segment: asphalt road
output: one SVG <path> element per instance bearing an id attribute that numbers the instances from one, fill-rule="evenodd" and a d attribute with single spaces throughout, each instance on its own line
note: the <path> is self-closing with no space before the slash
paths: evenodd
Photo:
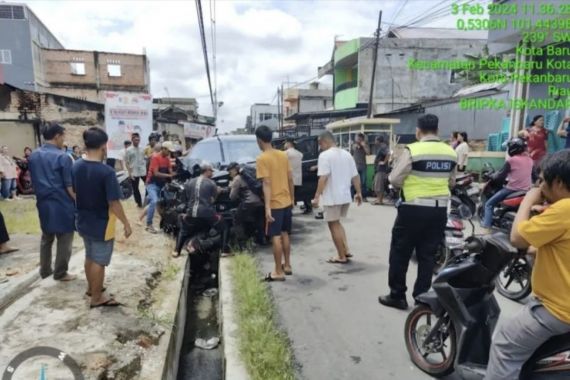
<path id="1" fill-rule="evenodd" d="M 405 349 L 403 333 L 407 312 L 387 308 L 378 304 L 377 297 L 387 293 L 388 259 L 391 229 L 396 213 L 393 207 L 365 204 L 361 207 L 351 206 L 345 225 L 351 250 L 355 256 L 349 265 L 328 264 L 324 261 L 335 254 L 334 247 L 325 223 L 308 216 L 295 215 L 292 242 L 292 262 L 294 274 L 283 283 L 271 283 L 270 287 L 275 299 L 281 325 L 291 340 L 298 367 L 298 378 L 307 380 L 334 379 L 400 379 L 413 380 L 431 379 L 412 364 Z M 496 294 L 503 311 L 502 318 L 513 315 L 521 306 Z M 263 250 L 260 254 L 263 269 L 268 273 L 272 268 L 273 260 L 270 250 Z M 408 288 L 412 287 L 417 268 L 412 264 L 408 273 Z"/>

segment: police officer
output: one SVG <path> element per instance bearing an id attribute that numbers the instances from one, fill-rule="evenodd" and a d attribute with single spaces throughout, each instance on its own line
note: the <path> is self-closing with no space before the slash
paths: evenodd
<path id="1" fill-rule="evenodd" d="M 430 289 L 434 262 L 434 256 L 438 246 L 442 240 L 447 219 L 447 205 L 450 195 L 449 187 L 455 180 L 456 153 L 451 147 L 438 138 L 438 117 L 432 114 L 427 114 L 418 119 L 416 133 L 417 142 L 409 144 L 397 162 L 389 178 L 394 187 L 402 189 L 401 202 L 393 229 L 389 261 L 389 280 L 390 294 L 379 297 L 379 302 L 386 306 L 404 310 L 408 308 L 406 297 L 406 275 L 411 255 L 415 249 L 418 265 L 418 273 L 413 292 L 414 298 Z"/>

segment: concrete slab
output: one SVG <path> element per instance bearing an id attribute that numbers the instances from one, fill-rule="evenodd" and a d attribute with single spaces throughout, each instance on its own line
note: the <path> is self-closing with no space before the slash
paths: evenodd
<path id="1" fill-rule="evenodd" d="M 222 343 L 224 352 L 224 379 L 233 380 L 250 380 L 245 364 L 241 359 L 239 353 L 238 326 L 233 291 L 232 272 L 232 257 L 228 257 L 220 259 L 220 304 L 221 326 L 223 339 Z"/>
<path id="2" fill-rule="evenodd" d="M 392 227 L 396 212 L 394 208 L 365 204 L 361 207 L 351 206 L 345 225 L 351 250 L 355 256 L 352 263 L 347 265 L 329 264 L 324 261 L 336 253 L 326 223 L 307 216 L 294 215 L 294 229 L 292 239 L 292 262 L 294 274 L 283 283 L 273 283 L 269 285 L 274 297 L 281 323 L 290 338 L 299 369 L 299 378 L 312 380 L 327 379 L 391 379 L 421 380 L 430 378 L 415 367 L 409 359 L 404 342 L 404 324 L 408 313 L 383 307 L 377 302 L 377 297 L 388 292 L 387 278 L 389 249 Z M 509 317 L 522 306 L 496 295 L 503 310 L 502 318 Z M 273 268 L 272 252 L 268 249 L 258 253 L 262 263 L 262 273 L 266 273 Z M 415 279 L 416 269 L 412 263 L 408 272 L 408 288 Z"/>
<path id="3" fill-rule="evenodd" d="M 79 363 L 86 379 L 104 378 L 113 379 L 175 379 L 177 362 L 173 373 L 169 366 L 177 359 L 177 354 L 172 352 L 179 344 L 174 337 L 178 334 L 173 325 L 185 322 L 176 319 L 178 303 L 186 274 L 186 258 L 171 259 L 172 240 L 166 236 L 148 234 L 139 226 L 134 226 L 134 233 L 129 240 L 117 239 L 113 258 L 107 272 L 106 286 L 118 301 L 125 303 L 124 307 L 89 309 L 89 299 L 84 296 L 86 284 L 83 274 L 83 254 L 74 255 L 70 263 L 70 272 L 79 274 L 79 279 L 69 283 L 57 282 L 50 278 L 35 283 L 29 292 L 11 304 L 0 313 L 0 371 L 4 371 L 9 361 L 19 353 L 32 347 L 41 346 L 51 346 L 65 352 Z M 17 369 L 17 378 L 27 379 L 38 378 L 38 362 L 26 361 L 23 366 Z M 49 378 L 69 378 L 69 372 L 56 360 L 49 363 Z M 127 212 L 131 220 L 135 220 L 138 211 L 129 205 Z"/>

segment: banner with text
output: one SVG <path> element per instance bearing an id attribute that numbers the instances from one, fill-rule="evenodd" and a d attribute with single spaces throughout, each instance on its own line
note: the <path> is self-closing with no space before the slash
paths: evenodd
<path id="1" fill-rule="evenodd" d="M 194 123 L 185 122 L 181 122 L 184 128 L 184 136 L 187 138 L 196 139 L 200 139 L 214 136 L 216 128 L 214 126 Z"/>
<path id="2" fill-rule="evenodd" d="M 122 159 L 122 153 L 124 150 L 124 141 L 131 139 L 131 134 L 136 132 L 140 134 L 141 140 L 141 144 L 145 145 L 152 130 L 152 95 L 140 93 L 106 92 L 105 97 L 105 123 L 106 129 L 109 139 L 107 146 L 109 158 Z"/>

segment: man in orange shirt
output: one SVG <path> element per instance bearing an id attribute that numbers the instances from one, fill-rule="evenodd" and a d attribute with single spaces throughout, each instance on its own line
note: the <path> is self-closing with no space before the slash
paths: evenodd
<path id="1" fill-rule="evenodd" d="M 263 191 L 265 208 L 266 228 L 267 235 L 272 239 L 272 243 L 275 263 L 275 270 L 266 274 L 265 281 L 285 281 L 285 275 L 292 275 L 292 270 L 290 260 L 290 235 L 292 224 L 292 213 L 294 186 L 292 171 L 288 158 L 285 152 L 273 149 L 271 142 L 273 132 L 267 126 L 260 126 L 255 132 L 258 144 L 262 152 L 258 157 L 256 161 L 257 178 L 263 180 Z"/>

